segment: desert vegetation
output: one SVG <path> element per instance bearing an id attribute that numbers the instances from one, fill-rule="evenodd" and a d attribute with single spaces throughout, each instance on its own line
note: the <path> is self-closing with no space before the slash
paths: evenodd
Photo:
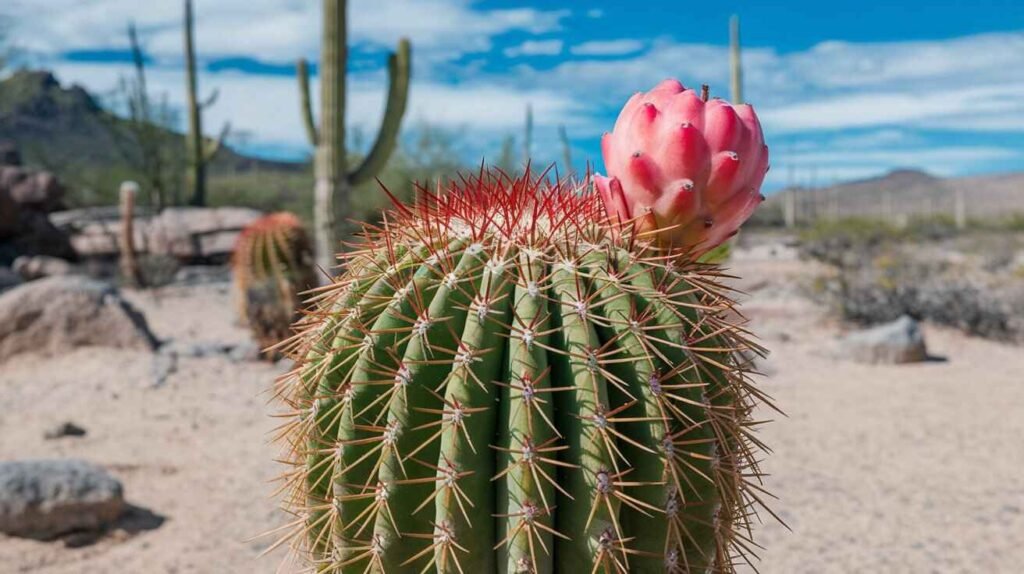
<path id="1" fill-rule="evenodd" d="M 231 64 L 267 67 L 287 80 L 309 156 L 294 161 L 253 156 L 247 133 L 228 122 L 206 51 L 211 39 L 199 2 L 180 0 L 173 25 L 182 104 L 153 86 L 154 71 L 169 64 L 152 52 L 159 28 L 128 20 L 112 54 L 125 64 L 104 93 L 68 83 L 6 47 L 0 10 L 0 403 L 0 569 L 21 572 L 628 572 L 1016 571 L 1024 558 L 1014 544 L 1024 530 L 1020 408 L 1024 405 L 1024 177 L 1019 173 L 938 176 L 913 168 L 825 185 L 766 174 L 780 155 L 749 101 L 760 98 L 744 84 L 776 55 L 741 43 L 739 17 L 722 23 L 719 86 L 653 80 L 616 103 L 600 134 L 574 116 L 602 98 L 551 110 L 547 85 L 516 101 L 508 133 L 433 122 L 443 113 L 409 114 L 418 97 L 438 88 L 437 39 L 397 28 L 368 44 L 365 25 L 345 0 L 317 2 L 316 57 Z M 633 44 L 566 47 L 549 39 L 503 49 L 542 58 L 593 51 L 594 66 Z M 366 139 L 355 98 L 371 82 L 382 114 Z M 491 12 L 512 22 L 534 17 L 529 9 Z"/>

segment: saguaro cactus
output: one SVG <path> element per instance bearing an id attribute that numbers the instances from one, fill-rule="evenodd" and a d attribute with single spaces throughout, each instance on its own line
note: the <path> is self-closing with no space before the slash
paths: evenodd
<path id="1" fill-rule="evenodd" d="M 571 142 L 568 135 L 566 127 L 564 125 L 560 125 L 558 129 L 560 142 L 562 147 L 563 162 L 565 171 L 568 175 L 573 172 L 572 157 L 572 149 Z"/>
<path id="2" fill-rule="evenodd" d="M 730 76 L 731 100 L 734 105 L 743 104 L 742 68 L 741 53 L 740 26 L 739 15 L 733 15 L 730 20 Z"/>
<path id="3" fill-rule="evenodd" d="M 186 85 L 188 120 L 188 132 L 186 136 L 186 153 L 187 167 L 186 180 L 191 191 L 190 205 L 204 206 L 206 202 L 206 181 L 207 167 L 219 151 L 230 130 L 230 124 L 225 123 L 216 139 L 204 138 L 202 128 L 202 112 L 214 104 L 220 92 L 214 90 L 206 100 L 200 101 L 198 97 L 197 73 L 194 40 L 194 22 L 192 0 L 184 0 L 184 52 L 186 68 Z"/>
<path id="4" fill-rule="evenodd" d="M 121 184 L 119 191 L 121 225 L 119 236 L 120 266 L 122 278 L 127 284 L 136 287 L 142 287 L 143 283 L 136 256 L 134 237 L 134 223 L 135 199 L 139 190 L 139 185 L 133 181 L 126 181 Z"/>
<path id="5" fill-rule="evenodd" d="M 416 205 L 397 204 L 380 225 L 365 230 L 365 244 L 344 255 L 344 274 L 317 295 L 286 350 L 298 366 L 277 382 L 292 419 L 281 431 L 294 470 L 286 476 L 287 505 L 299 525 L 289 537 L 315 570 L 325 572 L 551 573 L 729 571 L 749 547 L 748 525 L 761 498 L 752 408 L 765 398 L 750 384 L 743 352 L 761 352 L 734 320 L 733 305 L 715 267 L 697 263 L 695 257 L 726 238 L 749 216 L 767 166 L 760 128 L 750 107 L 705 101 L 676 82 L 667 82 L 627 103 L 618 129 L 604 139 L 608 175 L 572 188 L 526 174 L 514 180 L 493 172 L 467 176 L 434 194 L 424 189 Z"/>
<path id="6" fill-rule="evenodd" d="M 400 40 L 396 51 L 388 56 L 389 90 L 383 119 L 376 141 L 362 163 L 353 170 L 348 170 L 345 141 L 345 108 L 347 51 L 346 0 L 323 0 L 323 33 L 319 66 L 320 84 L 320 125 L 318 130 L 314 119 L 310 94 L 308 65 L 305 60 L 298 60 L 297 68 L 303 119 L 310 142 L 315 148 L 314 227 L 317 265 L 326 271 L 335 265 L 334 254 L 337 247 L 334 238 L 336 213 L 346 213 L 352 187 L 371 180 L 379 174 L 394 149 L 407 102 L 411 68 L 410 44 L 406 38 Z"/>
<path id="7" fill-rule="evenodd" d="M 523 141 L 523 166 L 527 163 L 532 156 L 533 133 L 534 121 L 532 105 L 528 103 L 526 106 L 525 115 Z"/>
<path id="8" fill-rule="evenodd" d="M 262 348 L 267 349 L 286 339 L 290 334 L 289 329 L 300 308 L 300 293 L 315 286 L 316 278 L 313 266 L 312 248 L 306 232 L 298 218 L 293 213 L 279 212 L 264 216 L 246 226 L 239 235 L 232 259 L 236 297 L 239 307 L 239 316 L 248 324 Z M 277 354 L 272 351 L 264 354 L 270 359 Z"/>

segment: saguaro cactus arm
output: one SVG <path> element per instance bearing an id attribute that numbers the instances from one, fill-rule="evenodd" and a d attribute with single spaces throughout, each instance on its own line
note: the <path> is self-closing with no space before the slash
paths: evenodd
<path id="1" fill-rule="evenodd" d="M 213 160 L 218 153 L 223 149 L 224 143 L 229 136 L 231 131 L 231 126 L 230 122 L 225 122 L 220 132 L 216 138 L 207 138 L 204 145 L 203 161 L 207 163 Z"/>
<path id="2" fill-rule="evenodd" d="M 399 42 L 396 52 L 390 55 L 388 64 L 389 76 L 389 92 L 383 120 L 376 140 L 369 153 L 363 161 L 350 175 L 350 180 L 353 185 L 358 185 L 376 177 L 387 161 L 394 149 L 407 103 L 411 73 L 411 52 L 409 40 L 403 37 Z"/>
<path id="3" fill-rule="evenodd" d="M 310 92 L 308 62 L 304 59 L 299 59 L 296 64 L 296 71 L 300 94 L 300 111 L 310 145 L 314 146 L 318 145 L 319 136 L 312 110 L 312 105 Z"/>

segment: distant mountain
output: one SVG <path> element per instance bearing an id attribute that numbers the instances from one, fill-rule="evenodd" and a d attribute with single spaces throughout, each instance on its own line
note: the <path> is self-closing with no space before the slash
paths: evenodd
<path id="1" fill-rule="evenodd" d="M 27 165 L 47 169 L 54 172 L 72 187 L 110 185 L 105 176 L 130 177 L 123 139 L 120 145 L 115 135 L 125 129 L 126 121 L 113 115 L 102 107 L 96 97 L 80 86 L 63 87 L 49 71 L 20 70 L 0 82 L 0 141 L 13 142 Z M 294 173 L 305 169 L 304 164 L 270 161 L 246 156 L 226 147 L 220 151 L 211 168 L 211 175 L 215 177 L 220 173 L 243 173 L 253 171 Z M 183 134 L 167 130 L 165 134 L 172 149 L 184 149 Z"/>
<path id="2" fill-rule="evenodd" d="M 954 215 L 957 191 L 962 191 L 968 217 L 979 218 L 995 218 L 1017 213 L 1024 214 L 1024 172 L 964 177 L 943 178 L 915 169 L 898 169 L 881 176 L 837 184 L 829 187 L 812 189 L 800 187 L 788 188 L 771 195 L 766 203 L 767 210 L 777 212 L 782 210 L 787 194 L 795 194 L 798 213 L 801 218 L 818 216 L 833 217 L 885 217 Z"/>

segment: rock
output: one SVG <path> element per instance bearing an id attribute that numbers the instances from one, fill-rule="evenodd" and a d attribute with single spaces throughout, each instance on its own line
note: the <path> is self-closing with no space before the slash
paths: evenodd
<path id="1" fill-rule="evenodd" d="M 4 292 L 0 297 L 0 337 L 0 363 L 14 355 L 25 352 L 31 352 L 54 355 L 81 346 L 99 346 L 153 350 L 156 346 L 156 339 L 149 329 L 144 316 L 122 298 L 112 285 L 78 276 L 48 278 L 24 284 Z"/>
<path id="2" fill-rule="evenodd" d="M 227 357 L 234 362 L 242 362 L 257 361 L 261 359 L 261 352 L 259 346 L 253 342 L 247 342 L 234 346 L 229 352 Z"/>
<path id="3" fill-rule="evenodd" d="M 0 171 L 0 187 L 7 190 L 10 197 L 17 204 L 45 212 L 53 211 L 60 207 L 65 193 L 65 189 L 53 174 L 48 172 L 33 170 L 18 166 L 1 166 Z"/>
<path id="4" fill-rule="evenodd" d="M 101 468 L 82 460 L 71 459 L 67 460 L 36 460 L 0 462 L 0 532 L 10 535 L 43 539 L 51 539 L 66 533 L 101 529 L 117 520 L 125 509 L 122 484 Z"/>
<path id="5" fill-rule="evenodd" d="M 47 215 L 39 211 L 21 209 L 19 216 L 19 225 L 15 234 L 9 241 L 16 255 L 47 255 L 69 260 L 77 260 L 77 254 L 72 245 L 68 236 L 51 224 Z"/>
<path id="6" fill-rule="evenodd" d="M 19 274 L 7 267 L 0 266 L 0 293 L 13 287 L 20 285 L 23 281 Z"/>
<path id="7" fill-rule="evenodd" d="M 60 424 L 44 433 L 44 439 L 49 440 L 57 439 L 70 436 L 79 437 L 84 436 L 88 433 L 84 428 L 79 426 L 72 422 L 68 421 Z"/>
<path id="8" fill-rule="evenodd" d="M 150 223 L 147 233 L 150 252 L 171 255 L 186 260 L 209 260 L 223 257 L 225 261 L 233 251 L 237 236 L 241 229 L 261 215 L 259 211 L 247 208 L 232 207 L 210 208 L 180 207 L 166 209 Z"/>
<path id="9" fill-rule="evenodd" d="M 180 207 L 166 209 L 155 217 L 136 216 L 134 224 L 136 245 L 141 253 L 171 256 L 185 263 L 225 263 L 233 251 L 237 236 L 243 227 L 261 215 L 259 211 L 247 208 L 231 207 L 209 208 Z M 88 209 L 54 213 L 49 217 L 55 226 L 69 233 L 75 250 L 84 257 L 117 257 L 120 216 L 115 209 Z"/>
<path id="10" fill-rule="evenodd" d="M 14 260 L 12 264 L 12 268 L 24 281 L 31 281 L 47 277 L 56 276 L 69 275 L 75 273 L 75 268 L 71 263 L 65 260 L 50 256 L 44 255 L 39 255 L 33 256 L 27 255 L 23 255 Z"/>
<path id="11" fill-rule="evenodd" d="M 875 364 L 900 364 L 925 361 L 928 357 L 923 336 L 917 321 L 905 315 L 892 322 L 847 335 L 840 340 L 837 352 L 841 357 L 864 363 Z"/>

